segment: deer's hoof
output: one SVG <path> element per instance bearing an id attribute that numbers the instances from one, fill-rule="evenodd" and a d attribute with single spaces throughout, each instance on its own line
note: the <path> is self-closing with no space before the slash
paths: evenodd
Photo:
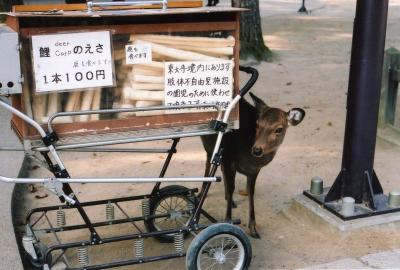
<path id="1" fill-rule="evenodd" d="M 247 190 L 239 190 L 239 195 L 244 196 L 248 196 L 248 194 Z"/>
<path id="2" fill-rule="evenodd" d="M 230 218 L 225 218 L 225 223 L 233 224 L 233 220 Z"/>
<path id="3" fill-rule="evenodd" d="M 259 239 L 261 238 L 255 227 L 255 225 L 253 228 L 253 226 L 249 228 L 249 234 L 252 238 Z"/>

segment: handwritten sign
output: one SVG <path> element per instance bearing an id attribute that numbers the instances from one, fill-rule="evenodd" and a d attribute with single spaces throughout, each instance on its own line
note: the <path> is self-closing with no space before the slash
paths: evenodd
<path id="1" fill-rule="evenodd" d="M 151 44 L 141 43 L 140 44 L 136 44 L 126 45 L 125 49 L 126 57 L 126 64 L 135 64 L 148 63 L 152 61 L 152 57 Z"/>
<path id="2" fill-rule="evenodd" d="M 67 90 L 85 88 L 114 86 L 113 64 L 110 32 L 105 31 L 94 32 L 44 35 L 32 36 L 32 49 L 35 85 L 36 92 L 62 91 Z"/>
<path id="3" fill-rule="evenodd" d="M 165 106 L 171 106 L 197 105 L 214 104 L 226 108 L 232 100 L 233 80 L 233 61 L 229 60 L 221 60 L 217 61 L 206 61 L 184 62 L 165 62 Z M 169 113 L 177 113 L 198 111 L 202 109 L 200 108 L 193 110 L 170 110 Z"/>

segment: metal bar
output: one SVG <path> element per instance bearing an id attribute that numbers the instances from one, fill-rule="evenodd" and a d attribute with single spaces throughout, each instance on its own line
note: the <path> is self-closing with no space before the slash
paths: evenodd
<path id="1" fill-rule="evenodd" d="M 357 2 L 354 26 L 347 104 L 347 111 L 341 172 L 326 197 L 325 202 L 336 200 L 342 197 L 353 197 L 357 203 L 366 202 L 373 205 L 369 197 L 374 196 L 367 187 L 365 172 L 369 175 L 373 181 L 372 186 L 377 188 L 374 193 L 383 193 L 377 178 L 373 176 L 373 170 L 376 140 L 383 63 L 388 9 L 388 0 L 358 0 Z"/>
<path id="2" fill-rule="evenodd" d="M 89 152 L 93 153 L 97 152 L 104 153 L 168 153 L 170 149 L 165 149 L 135 148 L 94 148 L 74 149 L 58 149 L 56 146 L 56 149 L 60 151 L 73 152 Z M 0 147 L 0 151 L 2 150 Z M 20 150 L 23 151 L 25 150 Z"/>
<path id="3" fill-rule="evenodd" d="M 164 177 L 168 168 L 173 155 L 174 154 L 176 153 L 176 149 L 178 142 L 179 144 L 180 138 L 175 138 L 172 143 L 171 147 L 168 152 L 168 155 L 161 171 L 159 177 L 162 178 Z"/>
<path id="4" fill-rule="evenodd" d="M 0 176 L 0 181 L 8 183 L 30 184 L 39 183 L 45 184 L 50 183 L 56 181 L 63 183 L 108 183 L 112 184 L 119 183 L 146 183 L 169 182 L 219 182 L 221 178 L 217 177 L 179 177 L 159 178 L 153 177 L 131 178 L 12 178 L 8 177 Z"/>
<path id="5" fill-rule="evenodd" d="M 53 230 L 54 228 L 50 220 L 46 214 L 45 216 L 46 220 L 50 227 L 53 231 L 53 235 L 56 240 L 57 243 L 60 244 L 61 244 L 61 242 L 58 236 L 56 231 Z M 65 250 L 62 250 L 62 252 L 60 256 L 53 263 L 57 262 L 61 257 L 63 257 L 66 264 L 68 268 L 70 268 L 70 264 L 68 259 L 65 255 Z"/>
<path id="6" fill-rule="evenodd" d="M 147 0 L 149 1 L 144 0 L 140 0 L 136 1 L 132 0 L 131 1 L 127 1 L 109 2 L 100 2 L 88 1 L 87 3 L 87 7 L 88 13 L 94 12 L 93 11 L 93 7 L 103 7 L 124 6 L 138 6 L 143 5 L 141 6 L 148 5 L 162 5 L 162 9 L 164 10 L 167 8 L 168 0 Z"/>
<path id="7" fill-rule="evenodd" d="M 26 122 L 35 128 L 38 132 L 42 138 L 46 137 L 46 133 L 42 127 L 35 121 L 31 118 L 25 114 L 9 105 L 6 100 L 3 99 L 3 97 L 0 97 L 0 106 L 1 106 Z M 61 160 L 56 151 L 52 145 L 51 144 L 48 148 L 47 146 L 45 151 L 49 151 L 56 162 L 62 170 L 65 169 L 65 168 Z"/>
<path id="8" fill-rule="evenodd" d="M 116 205 L 119 210 L 123 213 L 126 218 L 131 218 L 123 209 L 117 202 L 113 203 Z M 131 222 L 131 223 L 139 233 L 143 233 L 141 229 L 138 227 L 134 221 Z"/>
<path id="9" fill-rule="evenodd" d="M 200 199 L 198 204 L 192 216 L 188 222 L 188 226 L 191 227 L 195 225 L 193 224 L 198 224 L 200 216 L 201 211 L 209 190 L 211 186 L 211 183 L 209 182 L 207 183 L 203 183 L 201 192 L 200 193 L 199 197 Z M 215 175 L 216 172 L 218 168 L 218 165 L 214 164 L 213 164 L 211 168 L 210 173 L 211 176 Z"/>
<path id="10" fill-rule="evenodd" d="M 87 207 L 101 205 L 106 204 L 109 202 L 113 203 L 120 202 L 125 202 L 132 201 L 141 200 L 145 198 L 152 198 L 156 196 L 157 195 L 153 195 L 149 194 L 150 195 L 142 195 L 126 197 L 109 199 L 93 201 L 85 202 L 81 202 L 81 206 L 83 207 Z M 55 206 L 50 206 L 37 208 L 33 209 L 29 212 L 27 216 L 26 223 L 29 224 L 30 222 L 30 218 L 34 213 L 50 211 L 54 211 L 60 209 L 60 208 L 65 209 L 73 209 L 76 207 L 69 205 L 53 205 Z M 177 191 L 171 194 L 176 195 L 184 195 L 186 194 L 198 192 L 198 188 L 194 188 L 185 192 L 181 192 Z"/>
<path id="11" fill-rule="evenodd" d="M 38 131 L 42 138 L 46 136 L 46 132 L 44 130 L 38 123 L 28 116 L 15 108 L 8 104 L 7 100 L 0 96 L 0 106 L 4 108 L 14 114 L 18 117 L 32 126 Z"/>
<path id="12" fill-rule="evenodd" d="M 258 80 L 259 74 L 257 70 L 251 67 L 243 66 L 239 66 L 239 70 L 247 73 L 252 75 L 251 76 L 250 78 L 240 91 L 239 93 L 232 101 L 229 105 L 225 112 L 223 117 L 222 122 L 227 124 L 230 114 L 233 109 L 239 102 L 242 97 L 247 94 L 247 93 L 252 87 L 256 82 Z M 214 159 L 220 148 L 220 147 L 224 133 L 220 131 L 218 134 L 213 153 L 211 160 L 212 163 Z"/>
<path id="13" fill-rule="evenodd" d="M 111 140 L 94 142 L 81 143 L 71 144 L 60 145 L 56 146 L 58 151 L 59 150 L 72 149 L 83 148 L 103 146 L 112 145 L 132 143 L 141 142 L 174 139 L 179 138 L 210 135 L 217 133 L 212 130 L 204 130 L 202 131 L 184 132 L 180 133 L 160 135 L 148 136 L 132 138 L 120 139 Z M 36 151 L 46 151 L 46 147 L 31 148 Z"/>
<path id="14" fill-rule="evenodd" d="M 63 183 L 59 181 L 57 182 L 57 178 L 50 181 L 53 182 L 43 183 L 46 185 L 47 183 L 50 187 L 50 190 L 55 189 L 51 192 L 55 192 L 57 196 L 59 196 L 61 202 L 66 202 L 74 205 L 75 209 L 76 208 L 91 234 L 91 243 L 97 243 L 101 240 L 100 237 L 95 229 L 92 225 L 92 223 L 89 217 L 83 208 L 80 204 L 80 202 L 69 184 L 70 183 Z M 42 154 L 48 164 L 49 168 L 52 168 L 53 175 L 59 179 L 65 180 L 70 178 L 70 176 L 66 169 L 61 167 L 62 164 L 55 167 L 52 162 L 49 158 L 47 152 L 42 152 Z M 58 183 L 62 183 L 62 192 L 56 189 Z M 50 144 L 49 149 L 54 148 Z M 45 262 L 47 258 L 46 256 Z"/>
<path id="15" fill-rule="evenodd" d="M 172 259 L 186 256 L 186 253 L 175 253 L 173 254 L 169 254 L 157 256 L 148 256 L 138 259 L 134 259 L 122 261 L 107 263 L 99 265 L 89 266 L 84 267 L 85 270 L 91 270 L 106 269 L 124 266 L 132 265 L 137 264 L 148 263 L 157 261 L 164 260 Z M 82 268 L 72 268 L 68 270 L 82 270 Z"/>
<path id="16" fill-rule="evenodd" d="M 213 216 L 203 209 L 202 210 L 201 208 L 200 213 L 206 217 L 209 221 L 213 223 L 217 223 L 219 221 L 213 217 Z"/>
<path id="17" fill-rule="evenodd" d="M 153 195 L 149 194 L 150 195 L 142 195 L 126 197 L 110 199 L 86 202 L 81 202 L 81 206 L 84 207 L 99 205 L 106 204 L 109 202 L 113 203 L 120 202 L 136 201 L 141 200 L 145 198 L 152 198 L 157 196 Z M 54 211 L 60 209 L 60 207 L 63 209 L 74 209 L 75 207 L 70 205 L 66 205 L 62 204 L 64 205 L 58 205 L 42 207 L 37 208 L 33 209 L 28 213 L 27 217 L 29 217 L 34 213 L 48 211 Z M 185 192 L 181 192 L 177 191 L 170 194 L 174 195 L 184 195 L 186 194 L 198 192 L 198 188 L 194 188 Z"/>
<path id="18" fill-rule="evenodd" d="M 231 112 L 236 105 L 242 97 L 241 95 L 237 95 L 229 105 L 225 112 L 222 122 L 224 123 L 228 123 L 229 116 Z M 215 145 L 211 161 L 213 161 L 215 156 L 218 152 L 219 151 L 222 140 L 224 133 L 225 132 L 219 132 L 218 135 Z"/>
<path id="19" fill-rule="evenodd" d="M 78 247 L 84 246 L 104 244 L 122 241 L 132 240 L 140 238 L 145 238 L 154 237 L 167 234 L 182 233 L 188 232 L 188 231 L 192 230 L 192 228 L 186 227 L 181 227 L 183 228 L 167 230 L 160 231 L 146 232 L 144 233 L 127 235 L 119 236 L 104 238 L 102 239 L 102 243 L 98 243 L 92 244 L 92 242 L 87 240 L 85 241 L 74 242 L 70 243 L 66 243 L 58 245 L 55 245 L 48 248 L 48 252 L 51 252 L 57 250 L 61 250 Z M 199 230 L 200 230 L 206 227 L 204 226 L 199 226 Z"/>
<path id="20" fill-rule="evenodd" d="M 52 126 L 53 121 L 57 118 L 61 117 L 70 116 L 88 115 L 99 114 L 121 113 L 134 112 L 145 112 L 149 111 L 170 110 L 188 109 L 203 108 L 215 108 L 218 113 L 218 118 L 222 112 L 220 107 L 216 105 L 211 104 L 209 105 L 196 105 L 174 106 L 159 106 L 147 107 L 125 108 L 110 109 L 96 110 L 77 111 L 69 112 L 62 112 L 56 113 L 50 116 L 48 120 L 48 128 L 49 132 L 53 132 L 54 130 Z"/>
<path id="21" fill-rule="evenodd" d="M 87 5 L 89 5 L 92 7 L 102 7 L 121 6 L 128 6 L 133 5 L 131 6 L 141 5 L 148 4 L 146 5 L 157 4 L 162 4 L 163 1 L 161 0 L 147 0 L 149 1 L 144 0 L 142 1 L 127 1 L 109 2 L 99 2 L 91 1 L 87 2 Z"/>
<path id="22" fill-rule="evenodd" d="M 145 217 L 127 217 L 129 218 L 106 221 L 99 222 L 93 223 L 90 225 L 94 228 L 120 224 L 129 223 L 146 220 L 145 219 Z M 35 232 L 49 233 L 60 232 L 64 232 L 68 231 L 86 229 L 90 227 L 86 224 L 80 224 L 76 225 L 73 225 L 65 226 L 61 228 L 51 228 L 35 229 Z M 158 214 L 156 215 L 150 215 L 146 218 L 150 219 L 153 219 L 170 217 L 170 214 Z M 138 232 L 142 233 L 140 230 Z"/>
<path id="23" fill-rule="evenodd" d="M 30 225 L 32 229 L 44 216 L 46 216 L 47 211 L 43 211 L 43 212 L 38 218 L 35 222 Z M 30 224 L 28 223 L 27 223 L 25 224 Z"/>
<path id="24" fill-rule="evenodd" d="M 165 174 L 168 168 L 173 155 L 174 154 L 176 153 L 176 147 L 180 140 L 180 138 L 176 138 L 178 139 L 174 139 L 170 149 L 169 149 L 167 157 L 165 161 L 162 169 L 159 176 L 160 178 L 165 176 Z M 157 190 L 158 191 L 161 184 L 161 182 L 158 182 L 154 187 L 151 193 L 152 194 L 156 194 Z"/>

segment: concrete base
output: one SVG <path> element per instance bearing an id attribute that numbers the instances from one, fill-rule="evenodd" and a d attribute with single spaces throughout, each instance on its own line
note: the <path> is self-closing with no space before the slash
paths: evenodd
<path id="1" fill-rule="evenodd" d="M 293 201 L 292 209 L 293 209 L 303 217 L 307 217 L 312 219 L 317 222 L 323 222 L 341 231 L 349 231 L 366 227 L 371 226 L 391 223 L 400 221 L 400 212 L 396 212 L 392 213 L 375 216 L 367 217 L 348 221 L 344 221 L 331 213 L 322 206 L 318 204 L 312 200 L 302 194 L 296 196 Z"/>

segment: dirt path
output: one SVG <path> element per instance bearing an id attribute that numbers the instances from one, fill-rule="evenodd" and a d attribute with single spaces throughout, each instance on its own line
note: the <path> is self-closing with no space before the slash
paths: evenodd
<path id="1" fill-rule="evenodd" d="M 302 124 L 289 130 L 284 144 L 273 162 L 263 170 L 258 179 L 256 195 L 256 207 L 258 225 L 262 240 L 252 240 L 254 255 L 252 269 L 292 269 L 353 256 L 359 256 L 373 252 L 400 247 L 398 225 L 390 225 L 371 228 L 350 233 L 340 233 L 312 222 L 291 209 L 292 198 L 308 187 L 310 178 L 316 175 L 322 176 L 328 184 L 332 183 L 340 168 L 344 128 L 345 110 L 352 28 L 355 0 L 307 1 L 307 8 L 313 11 L 310 15 L 299 15 L 295 12 L 299 6 L 299 1 L 281 1 L 269 0 L 260 2 L 263 18 L 263 28 L 267 43 L 277 56 L 274 62 L 257 64 L 261 77 L 253 91 L 262 97 L 269 105 L 283 108 L 304 107 L 308 115 Z M 161 163 L 160 155 L 141 156 L 97 154 L 65 154 L 66 164 L 73 176 L 126 176 L 134 173 L 139 176 L 152 175 Z M 203 171 L 204 154 L 199 139 L 189 139 L 183 141 L 169 173 L 170 176 L 191 175 L 200 175 Z M 399 187 L 397 168 L 400 155 L 399 148 L 379 140 L 377 149 L 375 167 L 386 192 Z M 76 185 L 77 195 L 84 200 L 136 194 L 152 187 L 142 185 L 110 185 L 105 186 L 85 185 Z M 388 30 L 387 46 L 400 46 L 400 0 L 392 0 Z M 223 184 L 215 184 L 205 206 L 218 218 L 223 219 L 225 209 Z M 178 259 L 167 262 L 148 265 L 139 268 L 131 267 L 124 269 L 184 269 L 184 260 Z M 247 199 L 235 193 L 239 207 L 234 210 L 234 217 L 242 219 L 244 227 L 247 222 Z M 104 256 L 125 256 L 132 253 L 132 245 L 127 243 L 122 251 L 111 249 L 96 253 L 97 260 Z M 49 204 L 55 201 L 53 197 L 45 200 L 36 200 L 33 193 L 27 195 L 27 205 Z M 147 251 L 163 249 L 167 246 L 151 243 Z M 104 216 L 104 209 L 96 209 L 91 215 Z M 244 177 L 239 175 L 238 188 L 244 187 Z M 139 211 L 139 206 L 130 205 L 132 213 Z M 35 175 L 43 174 L 42 170 L 36 170 Z M 114 231 L 130 228 L 120 227 Z M 166 145 L 162 141 L 156 145 Z"/>

